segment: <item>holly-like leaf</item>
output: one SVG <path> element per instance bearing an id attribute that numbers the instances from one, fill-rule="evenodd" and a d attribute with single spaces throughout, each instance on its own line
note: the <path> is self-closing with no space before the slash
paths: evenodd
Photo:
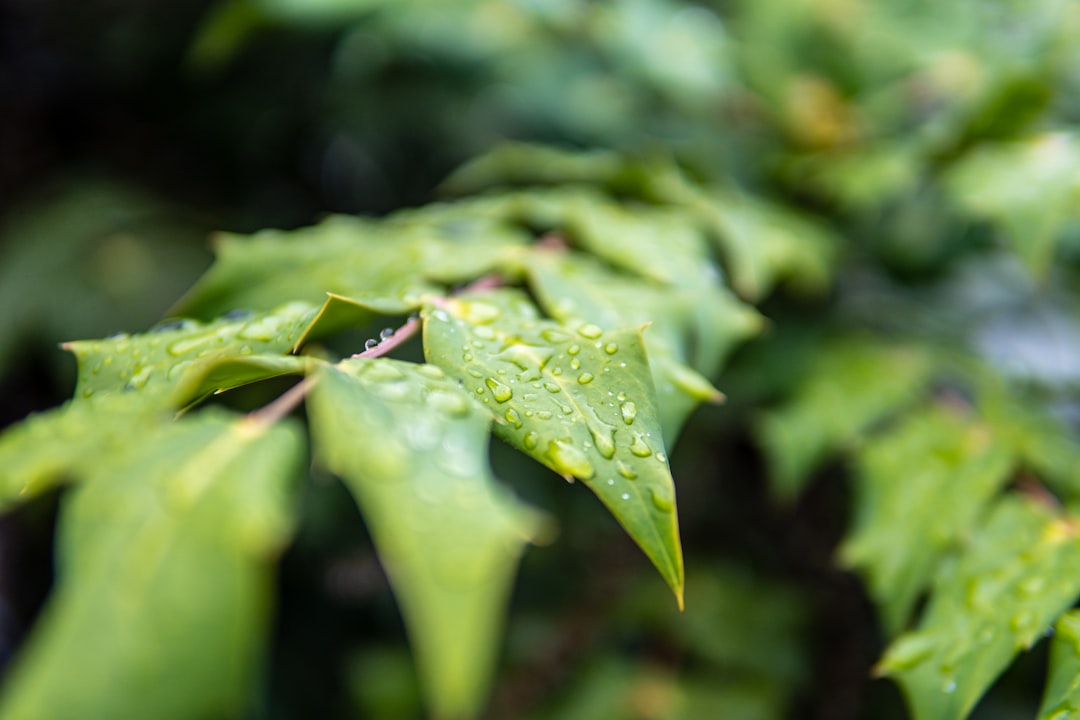
<path id="1" fill-rule="evenodd" d="M 492 412 L 496 435 L 570 480 L 580 478 L 599 498 L 653 562 L 682 605 L 683 567 L 674 492 L 648 363 L 640 329 L 605 330 L 590 322 L 571 327 L 540 319 L 535 308 L 520 291 L 504 290 L 459 296 L 424 310 L 424 345 L 426 358 L 463 383 Z"/>
<path id="2" fill-rule="evenodd" d="M 246 357 L 264 354 L 283 355 L 293 349 L 316 313 L 316 308 L 303 303 L 290 303 L 271 312 L 234 319 L 228 317 L 206 324 L 186 320 L 165 324 L 147 334 L 115 336 L 109 339 L 68 342 L 64 347 L 74 353 L 79 363 L 79 376 L 75 398 L 88 398 L 108 393 L 139 391 L 136 395 L 148 403 L 163 400 L 175 403 L 192 399 L 174 397 L 175 391 L 189 371 L 200 374 L 199 365 L 216 365 L 227 359 L 241 360 Z M 222 377 L 222 387 L 236 386 L 227 378 Z"/>
<path id="3" fill-rule="evenodd" d="M 272 561 L 292 533 L 292 486 L 304 444 L 293 426 L 267 426 L 251 420 L 234 421 L 216 414 L 203 414 L 162 428 L 114 455 L 114 462 L 98 468 L 66 498 L 60 520 L 57 585 L 21 656 L 17 657 L 0 699 L 0 716 L 14 720 L 53 717 L 123 720 L 151 717 L 180 719 L 233 716 L 244 708 L 265 642 L 272 583 Z"/>
<path id="4" fill-rule="evenodd" d="M 502 252 L 526 241 L 528 235 L 492 218 L 466 202 L 401 212 L 381 222 L 335 215 L 315 226 L 292 231 L 263 231 L 252 236 L 220 235 L 216 243 L 217 261 L 177 306 L 176 313 L 210 318 L 237 308 L 262 312 L 294 300 L 320 305 L 328 293 L 398 298 L 407 303 L 434 289 L 431 281 L 454 283 L 472 279 L 499 266 Z"/>
<path id="5" fill-rule="evenodd" d="M 1050 647 L 1049 675 L 1046 688 L 1039 712 L 1038 720 L 1067 720 L 1080 715 L 1080 611 L 1074 610 L 1062 615 L 1054 626 L 1054 638 Z"/>
<path id="6" fill-rule="evenodd" d="M 936 406 L 908 415 L 898 427 L 869 439 L 857 455 L 856 495 L 853 528 L 841 552 L 847 563 L 865 573 L 871 594 L 879 606 L 886 629 L 894 634 L 903 628 L 920 593 L 926 588 L 941 557 L 970 531 L 992 497 L 1008 479 L 1014 463 L 1014 455 L 987 425 L 949 407 Z"/>
<path id="7" fill-rule="evenodd" d="M 959 720 L 966 717 L 983 693 L 1019 651 L 1029 648 L 1080 595 L 1080 519 L 1035 501 L 1020 497 L 1007 497 L 1000 501 L 964 550 L 941 565 L 936 576 L 928 608 L 917 629 L 899 637 L 887 650 L 878 671 L 897 680 L 906 694 L 915 720 Z"/>
<path id="8" fill-rule="evenodd" d="M 697 405 L 704 401 L 715 401 L 722 396 L 702 373 L 715 374 L 735 345 L 759 331 L 763 323 L 761 316 L 721 287 L 716 280 L 670 286 L 653 283 L 613 271 L 579 253 L 539 250 L 531 254 L 527 264 L 529 283 L 545 310 L 553 317 L 566 323 L 586 321 L 605 327 L 622 327 L 650 325 L 645 337 L 665 440 L 674 443 L 682 424 Z"/>
<path id="9" fill-rule="evenodd" d="M 775 490 L 781 497 L 790 499 L 800 491 L 808 476 L 830 451 L 856 441 L 864 429 L 918 397 L 929 378 L 931 363 L 925 354 L 909 348 L 891 347 L 866 340 L 847 339 L 830 342 L 821 348 L 813 365 L 789 402 L 780 408 L 766 413 L 757 425 L 756 433 L 765 452 Z"/>
<path id="10" fill-rule="evenodd" d="M 91 469 L 109 461 L 114 454 L 129 444 L 140 441 L 142 433 L 171 419 L 161 412 L 144 408 L 139 399 L 124 394 L 102 396 L 86 400 L 70 401 L 62 406 L 34 415 L 5 430 L 0 437 L 0 508 L 4 509 L 33 498 L 64 481 L 80 479 Z"/>
<path id="11" fill-rule="evenodd" d="M 1043 277 L 1049 270 L 1066 221 L 1077 219 L 1080 208 L 1080 143 L 1074 135 L 1053 133 L 1018 142 L 986 145 L 977 149 L 953 166 L 946 178 L 946 187 L 955 202 L 971 215 L 989 220 L 999 226 L 1009 244 L 1035 275 Z"/>
<path id="12" fill-rule="evenodd" d="M 361 358 L 319 368 L 309 402 L 316 449 L 321 460 L 345 481 L 363 513 L 402 610 L 416 654 L 419 671 L 435 716 L 451 718 L 472 717 L 480 710 L 492 672 L 510 586 L 524 542 L 535 538 L 542 528 L 539 517 L 496 486 L 487 463 L 490 420 L 486 412 L 436 366 Z"/>

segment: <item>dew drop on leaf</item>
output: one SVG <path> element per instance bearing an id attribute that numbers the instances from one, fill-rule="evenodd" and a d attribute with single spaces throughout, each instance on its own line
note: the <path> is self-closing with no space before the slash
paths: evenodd
<path id="1" fill-rule="evenodd" d="M 453 416 L 463 416 L 467 414 L 469 408 L 467 400 L 457 393 L 452 393 L 441 391 L 433 391 L 427 397 L 427 403 L 432 407 L 445 414 Z"/>
<path id="2" fill-rule="evenodd" d="M 640 433 L 634 433 L 630 449 L 633 454 L 639 457 L 647 457 L 652 454 L 652 450 Z"/>
<path id="3" fill-rule="evenodd" d="M 625 424 L 628 425 L 632 425 L 637 413 L 637 408 L 635 402 L 627 401 L 620 404 L 620 412 Z"/>
<path id="4" fill-rule="evenodd" d="M 569 341 L 572 338 L 567 334 L 559 330 L 552 328 L 548 328 L 541 331 L 541 336 L 550 343 L 561 343 Z"/>
<path id="5" fill-rule="evenodd" d="M 597 449 L 604 458 L 611 459 L 615 453 L 615 447 L 610 430 L 603 430 L 589 426 L 589 429 Z"/>
<path id="6" fill-rule="evenodd" d="M 618 350 L 618 345 L 615 343 L 607 343 L 604 347 L 604 351 L 609 355 L 615 354 Z"/>
<path id="7" fill-rule="evenodd" d="M 552 415 L 550 411 L 545 410 L 541 410 L 536 412 L 536 416 L 540 419 L 547 420 L 551 419 Z"/>
<path id="8" fill-rule="evenodd" d="M 552 393 L 557 393 L 561 391 L 561 388 L 557 384 L 549 382 L 544 382 L 544 388 L 548 391 Z"/>
<path id="9" fill-rule="evenodd" d="M 671 494 L 664 490 L 657 488 L 652 488 L 650 493 L 653 505 L 658 510 L 666 513 L 671 512 L 674 508 L 674 500 Z"/>
<path id="10" fill-rule="evenodd" d="M 485 383 L 491 391 L 493 396 L 497 402 L 503 403 L 509 401 L 512 397 L 512 389 L 495 378 L 488 377 L 485 381 Z"/>
<path id="11" fill-rule="evenodd" d="M 594 378 L 593 374 L 585 372 L 578 376 L 577 382 L 583 385 L 591 382 Z"/>
<path id="12" fill-rule="evenodd" d="M 589 339 L 597 339 L 602 335 L 603 330 L 595 324 L 587 323 L 578 328 L 578 333 L 583 337 Z"/>
<path id="13" fill-rule="evenodd" d="M 616 462 L 616 469 L 621 476 L 629 480 L 633 480 L 638 477 L 636 472 L 621 460 Z"/>
<path id="14" fill-rule="evenodd" d="M 572 356 L 576 355 L 580 352 L 581 348 L 578 344 L 575 343 L 570 345 L 567 349 L 566 353 Z"/>
<path id="15" fill-rule="evenodd" d="M 583 451 L 572 444 L 569 439 L 559 439 L 549 442 L 547 454 L 554 468 L 562 474 L 587 479 L 591 479 L 596 472 Z"/>
<path id="16" fill-rule="evenodd" d="M 519 414 L 515 409 L 511 408 L 506 411 L 505 416 L 506 420 L 512 424 L 515 428 L 519 429 L 524 425 Z"/>
<path id="17" fill-rule="evenodd" d="M 537 444 L 538 440 L 537 433 L 533 432 L 528 432 L 523 439 L 523 443 L 526 449 L 530 450 L 535 448 Z"/>

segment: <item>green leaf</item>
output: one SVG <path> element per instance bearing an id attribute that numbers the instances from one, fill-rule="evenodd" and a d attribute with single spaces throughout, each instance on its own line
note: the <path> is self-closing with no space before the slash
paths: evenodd
<path id="1" fill-rule="evenodd" d="M 496 435 L 565 477 L 583 479 L 653 562 L 682 605 L 683 569 L 674 493 L 649 367 L 639 329 L 605 330 L 587 322 L 573 328 L 539 318 L 536 308 L 520 291 L 504 290 L 454 297 L 424 311 L 424 346 L 427 359 L 457 379 L 489 409 L 495 420 Z"/>
<path id="2" fill-rule="evenodd" d="M 972 215 L 989 220 L 999 226 L 1009 244 L 1036 276 L 1044 277 L 1050 270 L 1057 245 L 1067 220 L 1076 219 L 1080 206 L 1080 144 L 1073 135 L 1054 132 L 1020 142 L 983 145 L 952 166 L 946 178 L 946 188 L 958 205 Z"/>
<path id="3" fill-rule="evenodd" d="M 495 485 L 487 461 L 490 418 L 460 387 L 437 367 L 382 359 L 357 359 L 319 368 L 309 402 L 315 447 L 322 462 L 344 479 L 359 504 L 403 612 L 432 709 L 438 717 L 472 717 L 479 713 L 493 670 L 509 589 L 523 545 L 541 530 L 540 518 Z"/>
<path id="4" fill-rule="evenodd" d="M 682 424 L 697 405 L 704 401 L 715 401 L 721 396 L 702 373 L 714 375 L 735 346 L 760 330 L 764 320 L 751 308 L 744 305 L 715 281 L 670 286 L 657 284 L 616 272 L 580 253 L 539 250 L 531 254 L 527 264 L 529 284 L 547 313 L 565 323 L 587 321 L 605 327 L 650 326 L 644 335 L 658 400 L 661 424 L 666 442 L 674 443 Z"/>
<path id="5" fill-rule="evenodd" d="M 1001 500 L 961 553 L 942 564 L 936 576 L 929 605 L 917 629 L 898 638 L 888 649 L 879 666 L 880 673 L 894 678 L 901 684 L 916 720 L 959 720 L 966 717 L 979 698 L 1019 651 L 1031 647 L 1080 593 L 1080 520 L 1032 500 L 1015 496 Z"/>
<path id="6" fill-rule="evenodd" d="M 176 313 L 208 318 L 236 309 L 264 311 L 293 300 L 321 305 L 328 292 L 344 296 L 398 298 L 406 302 L 437 289 L 431 281 L 454 283 L 471 279 L 499 267 L 504 250 L 522 244 L 528 236 L 486 216 L 467 202 L 401 212 L 381 221 L 334 215 L 315 226 L 287 232 L 267 230 L 249 237 L 225 234 L 218 236 L 216 263 L 178 304 Z"/>
<path id="7" fill-rule="evenodd" d="M 720 251 L 730 272 L 732 285 L 742 297 L 752 300 L 762 300 L 780 281 L 785 280 L 803 290 L 820 293 L 828 288 L 834 267 L 839 241 L 825 226 L 780 205 L 714 190 L 708 191 L 700 190 L 688 195 L 689 207 L 700 215 L 714 231 Z"/>
<path id="8" fill-rule="evenodd" d="M 1068 720 L 1080 714 L 1080 611 L 1074 610 L 1061 615 L 1054 627 L 1054 638 L 1051 644 L 1049 664 L 1049 675 L 1046 688 L 1039 712 L 1038 720 Z"/>
<path id="9" fill-rule="evenodd" d="M 314 307 L 301 303 L 290 303 L 270 312 L 234 320 L 226 318 L 207 324 L 184 320 L 165 324 L 146 334 L 116 336 L 102 340 L 67 342 L 64 347 L 74 352 L 79 364 L 79 378 L 75 398 L 88 398 L 106 393 L 138 391 L 137 396 L 147 403 L 164 399 L 180 405 L 191 397 L 175 397 L 177 387 L 182 385 L 189 370 L 195 376 L 205 373 L 199 366 L 219 365 L 224 359 L 243 360 L 246 356 L 284 354 L 294 349 L 316 312 Z M 265 366 L 265 371 L 274 374 L 290 371 L 291 360 Z M 250 380 L 257 363 L 247 363 L 248 371 L 240 374 Z M 240 384 L 240 378 L 231 384 L 229 378 L 221 377 L 223 388 Z"/>
<path id="10" fill-rule="evenodd" d="M 5 718 L 79 717 L 108 719 L 222 717 L 243 711 L 264 645 L 273 586 L 272 561 L 292 533 L 292 485 L 303 449 L 302 438 L 293 426 L 265 426 L 249 420 L 233 421 L 218 414 L 203 414 L 163 428 L 115 456 L 115 462 L 99 468 L 65 499 L 60 526 L 57 585 L 22 654 L 6 679 L 0 713 Z"/>
<path id="11" fill-rule="evenodd" d="M 856 442 L 866 428 L 917 398 L 928 380 L 931 367 L 930 359 L 923 353 L 902 347 L 891 347 L 871 341 L 850 338 L 831 341 L 819 350 L 815 361 L 792 398 L 785 405 L 762 416 L 755 429 L 759 441 L 764 449 L 775 491 L 783 498 L 789 499 L 797 495 L 808 476 L 831 451 Z"/>
<path id="12" fill-rule="evenodd" d="M 880 608 L 886 629 L 893 635 L 903 628 L 920 593 L 926 588 L 942 555 L 968 534 L 994 494 L 1009 479 L 1015 456 L 986 424 L 948 407 L 936 405 L 907 415 L 900 425 L 867 441 L 858 453 L 853 528 L 841 551 L 847 563 L 865 573 L 872 595 Z"/>
<path id="13" fill-rule="evenodd" d="M 31 499 L 66 480 L 80 479 L 91 469 L 110 461 L 113 455 L 131 443 L 138 442 L 142 433 L 171 419 L 168 414 L 146 409 L 139 400 L 128 395 L 107 395 L 86 400 L 70 401 L 64 405 L 29 417 L 0 433 L 0 510 Z"/>

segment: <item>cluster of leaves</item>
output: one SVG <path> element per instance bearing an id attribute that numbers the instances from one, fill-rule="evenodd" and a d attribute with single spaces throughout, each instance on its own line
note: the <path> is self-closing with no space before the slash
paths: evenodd
<path id="1" fill-rule="evenodd" d="M 1052 633 L 1049 676 L 1038 717 L 1056 720 L 1080 715 L 1080 618 L 1070 609 L 1080 594 L 1079 448 L 1065 421 L 1074 415 L 1080 350 L 1072 279 L 1080 189 L 1076 127 L 1080 13 L 1074 1 L 929 3 L 754 0 L 703 4 L 673 0 L 425 3 L 414 0 L 227 0 L 216 5 L 190 48 L 190 67 L 212 82 L 280 33 L 333 38 L 333 62 L 311 79 L 319 110 L 305 121 L 329 141 L 321 176 L 372 189 L 402 161 L 384 148 L 417 139 L 454 161 L 506 136 L 551 139 L 608 149 L 571 155 L 520 143 L 479 157 L 443 184 L 453 200 L 372 220 L 337 216 L 298 231 L 219 236 L 216 264 L 172 312 L 177 318 L 145 334 L 67 344 L 80 362 L 75 399 L 0 435 L 0 498 L 9 508 L 65 482 L 55 592 L 5 686 L 0 715 L 222 716 L 243 705 L 265 645 L 275 559 L 296 534 L 306 459 L 342 478 L 358 504 L 403 613 L 430 709 L 447 717 L 476 715 L 487 694 L 510 585 L 525 543 L 550 540 L 555 522 L 498 485 L 487 461 L 489 433 L 566 478 L 584 483 L 634 539 L 681 602 L 685 579 L 669 452 L 697 405 L 731 395 L 731 415 L 753 427 L 778 503 L 791 503 L 840 461 L 852 478 L 852 520 L 837 557 L 865 581 L 887 646 L 875 671 L 900 683 L 916 720 L 964 718 L 1018 653 Z M 725 698 L 732 717 L 781 717 L 798 671 L 767 675 L 736 648 L 758 643 L 774 659 L 790 656 L 776 620 L 798 614 L 735 574 L 703 594 L 715 622 L 695 625 L 694 609 L 666 630 L 706 660 L 745 671 L 740 688 L 763 687 L 773 703 Z M 63 258 L 101 271 L 72 294 L 24 297 L 44 245 L 26 242 L 2 263 L 0 294 L 39 324 L 96 329 L 70 307 L 95 315 L 148 289 L 130 283 L 180 256 L 149 259 L 102 217 L 100 197 L 73 197 L 70 214 L 99 218 L 112 243 L 79 234 Z M 639 699 L 634 717 L 701 717 L 720 705 L 712 689 L 664 677 L 664 671 L 611 659 L 591 668 L 557 717 L 594 717 L 619 694 Z M 223 408 L 242 386 L 290 374 L 304 378 L 278 401 L 247 415 Z M 649 710 L 648 690 L 687 693 L 682 709 Z M 729 612 L 747 622 L 739 643 L 721 637 L 715 618 Z M 0 362 L 23 328 L 0 324 Z M 26 224 L 26 236 L 59 235 L 54 225 Z M 726 368 L 732 349 L 761 333 L 763 337 Z M 648 609 L 619 607 L 636 622 L 650 623 Z M 422 330 L 424 363 L 407 338 Z M 306 400 L 307 430 L 290 414 Z M 117 628 L 106 644 L 94 628 Z M 814 207 L 825 224 L 794 209 Z"/>
<path id="2" fill-rule="evenodd" d="M 219 237 L 217 263 L 181 302 L 175 319 L 140 335 L 67 343 L 80 365 L 74 400 L 10 429 L 0 441 L 5 503 L 18 503 L 64 481 L 79 481 L 63 503 L 57 589 L 5 691 L 5 717 L 65 714 L 73 706 L 123 718 L 136 701 L 140 712 L 187 718 L 235 706 L 265 637 L 264 582 L 296 519 L 296 470 L 305 450 L 296 422 L 284 418 L 304 396 L 316 462 L 343 478 L 363 513 L 408 625 L 424 686 L 436 715 L 472 716 L 485 696 L 508 589 L 523 543 L 544 537 L 549 521 L 496 486 L 486 459 L 489 431 L 570 481 L 582 480 L 648 555 L 682 606 L 684 573 L 673 482 L 666 453 L 696 405 L 721 397 L 703 373 L 714 374 L 733 346 L 761 329 L 760 316 L 726 289 L 710 254 L 714 244 L 742 259 L 751 283 L 767 283 L 796 267 L 783 248 L 797 245 L 781 233 L 769 254 L 747 257 L 739 236 L 716 224 L 710 198 L 669 167 L 636 171 L 639 182 L 660 181 L 654 202 L 617 198 L 604 191 L 611 159 L 569 159 L 595 177 L 579 186 L 496 192 L 392 215 L 380 222 L 335 216 L 310 229 Z M 305 380 L 263 409 L 243 416 L 200 404 L 235 387 L 286 374 L 302 374 Z M 387 316 L 418 314 L 353 356 L 336 361 L 318 339 Z M 421 326 L 426 364 L 382 357 Z M 486 163 L 503 163 L 499 155 L 466 169 L 452 184 L 461 188 L 482 184 Z M 124 630 L 105 645 L 84 640 L 109 616 Z M 92 650 L 95 671 L 73 686 L 68 675 Z M 172 683 L 169 693 L 146 692 L 166 674 L 196 685 Z M 784 216 L 827 251 L 829 236 Z M 677 213 L 683 193 L 701 209 Z"/>

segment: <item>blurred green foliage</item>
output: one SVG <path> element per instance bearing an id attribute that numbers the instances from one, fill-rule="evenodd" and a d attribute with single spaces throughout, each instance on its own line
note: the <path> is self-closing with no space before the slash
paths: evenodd
<path id="1" fill-rule="evenodd" d="M 394 0 L 234 0 L 163 3 L 86 3 L 76 11 L 45 0 L 0 10 L 0 89 L 14 110 L 0 119 L 0 192 L 0 376 L 9 420 L 60 402 L 74 374 L 53 343 L 149 327 L 172 306 L 207 321 L 236 308 L 272 311 L 276 294 L 296 286 L 292 257 L 255 282 L 248 267 L 219 265 L 174 306 L 208 261 L 205 233 L 307 225 L 324 212 L 381 213 L 439 197 L 473 195 L 480 214 L 498 212 L 538 232 L 559 231 L 607 263 L 650 278 L 632 289 L 554 284 L 561 277 L 593 278 L 594 267 L 521 266 L 484 248 L 494 229 L 477 220 L 474 253 L 446 256 L 442 277 L 390 276 L 374 262 L 360 274 L 381 284 L 366 302 L 466 279 L 492 265 L 528 278 L 546 312 L 559 320 L 559 297 L 606 318 L 645 319 L 656 283 L 676 281 L 682 291 L 654 297 L 692 342 L 649 349 L 654 373 L 727 393 L 728 406 L 697 411 L 673 455 L 688 563 L 687 614 L 677 616 L 606 516 L 493 448 L 498 474 L 562 520 L 562 540 L 526 558 L 488 714 L 505 718 L 903 717 L 902 702 L 870 669 L 899 676 L 918 718 L 963 717 L 1016 652 L 1029 647 L 1077 597 L 1064 584 L 1074 545 L 1055 546 L 1065 561 L 1002 543 L 1046 525 L 1070 540 L 1080 491 L 1077 390 L 1080 385 L 1079 231 L 1080 4 L 1073 0 L 711 0 Z M 402 630 L 350 501 L 317 475 L 304 489 L 296 541 L 283 560 L 273 646 L 252 716 L 415 718 L 422 712 Z M 1058 619 L 1047 694 L 1039 711 L 1042 676 L 1010 675 L 975 708 L 975 717 L 1064 718 L 1077 711 L 1073 615 Z M 1006 613 L 985 656 L 943 657 L 994 624 L 966 606 L 964 578 L 982 571 L 1003 573 L 983 602 Z M 352 271 L 332 263 L 302 274 L 304 299 L 315 303 Z M 72 416 L 53 411 L 13 431 L 53 443 Z M 397 230 L 423 234 L 445 219 L 438 205 L 396 215 Z M 102 435 L 68 442 L 70 453 L 119 452 L 124 443 L 102 428 Z M 1034 610 L 1014 604 L 1041 579 L 1062 592 Z M 298 371 L 273 358 L 247 364 L 250 380 Z M 354 305 L 322 320 L 327 331 L 375 314 Z M 232 401 L 246 409 L 265 403 L 278 389 L 258 385 Z M 18 607 L 20 577 L 2 572 L 0 600 Z M 143 422 L 118 402 L 100 411 L 128 428 Z M 216 385 L 194 370 L 183 386 L 192 398 Z M 694 273 L 714 257 L 724 269 L 723 285 Z M 303 230 L 316 257 L 339 240 Z M 247 294 L 223 298 L 218 290 L 242 277 Z M 982 565 L 1033 552 L 1020 568 Z M 678 373 L 683 362 L 708 369 L 700 380 Z M 730 313 L 737 296 L 759 312 Z M 275 233 L 259 240 L 272 256 Z M 16 482 L 13 461 L 0 485 Z"/>

